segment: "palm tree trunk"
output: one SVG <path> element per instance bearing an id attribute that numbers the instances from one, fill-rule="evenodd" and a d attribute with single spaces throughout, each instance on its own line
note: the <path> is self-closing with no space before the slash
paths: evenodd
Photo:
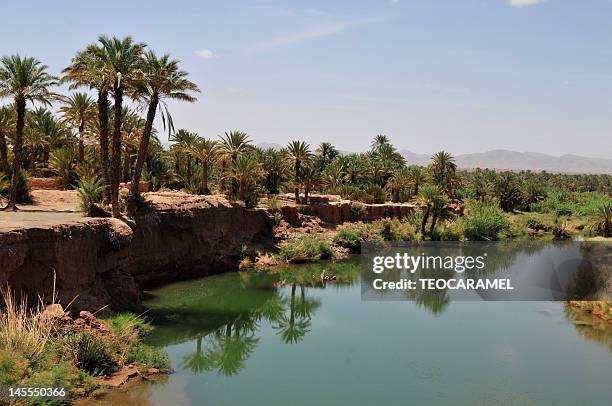
<path id="1" fill-rule="evenodd" d="M 242 180 L 239 184 L 239 200 L 246 203 L 245 200 L 245 182 L 243 181 Z"/>
<path id="2" fill-rule="evenodd" d="M 111 149 L 110 178 L 110 192 L 112 213 L 113 217 L 120 217 L 119 204 L 119 170 L 121 154 L 121 126 L 122 122 L 121 117 L 122 110 L 123 88 L 116 86 L 114 90 L 114 124 Z"/>
<path id="3" fill-rule="evenodd" d="M 434 210 L 432 216 L 432 221 L 430 227 L 429 233 L 430 237 L 432 236 L 435 229 L 435 226 L 437 222 L 438 218 L 438 210 Z"/>
<path id="4" fill-rule="evenodd" d="M 156 93 L 152 95 L 148 108 L 147 117 L 138 149 L 136 162 L 133 175 L 132 183 L 131 198 L 134 199 L 139 192 L 139 185 L 143 168 L 147 157 L 149 146 L 150 137 L 152 130 L 158 103 L 158 97 Z"/>
<path id="5" fill-rule="evenodd" d="M 43 168 L 47 168 L 48 166 L 49 159 L 50 153 L 50 147 L 47 145 L 46 144 L 43 148 Z"/>
<path id="6" fill-rule="evenodd" d="M 187 158 L 187 177 L 188 183 L 191 183 L 192 177 L 193 176 L 192 169 L 192 165 L 191 158 L 189 155 Z"/>
<path id="7" fill-rule="evenodd" d="M 16 98 L 15 103 L 17 115 L 16 128 L 13 150 L 14 155 L 13 160 L 13 170 L 11 182 L 11 187 L 8 205 L 4 209 L 12 211 L 17 210 L 16 204 L 17 194 L 17 181 L 21 168 L 21 164 L 23 149 L 23 133 L 25 121 L 26 100 L 22 98 Z"/>
<path id="8" fill-rule="evenodd" d="M 200 187 L 200 194 L 205 195 L 209 195 L 210 193 L 209 189 L 208 188 L 208 163 L 203 161 L 201 164 L 202 165 L 202 169 Z"/>
<path id="9" fill-rule="evenodd" d="M 98 110 L 99 129 L 100 159 L 100 176 L 106 187 L 104 189 L 103 194 L 104 200 L 108 201 L 109 196 L 108 193 L 108 188 L 110 185 L 109 167 L 108 148 L 108 140 L 109 136 L 108 131 L 108 92 L 105 90 L 99 90 L 97 102 Z"/>
<path id="10" fill-rule="evenodd" d="M 426 226 L 430 211 L 431 207 L 432 206 L 428 205 L 426 207 L 425 213 L 424 213 L 421 225 L 421 234 L 423 239 L 425 238 L 426 232 Z"/>
<path id="11" fill-rule="evenodd" d="M 79 131 L 78 152 L 78 163 L 82 163 L 84 160 L 84 124 L 82 121 L 81 123 L 78 130 Z"/>
<path id="12" fill-rule="evenodd" d="M 219 182 L 219 193 L 223 194 L 225 191 L 226 187 L 225 180 L 226 165 L 226 161 L 224 158 L 221 163 L 221 170 Z"/>
<path id="13" fill-rule="evenodd" d="M 29 151 L 30 152 L 28 158 L 28 169 L 32 177 L 33 175 L 34 177 L 35 167 L 35 163 L 36 149 L 34 146 L 30 146 Z"/>
<path id="14" fill-rule="evenodd" d="M 123 168 L 122 166 L 123 171 L 123 175 L 122 177 L 124 182 L 129 182 L 130 178 L 130 173 L 131 147 L 127 145 L 126 145 L 124 149 Z"/>
<path id="15" fill-rule="evenodd" d="M 0 169 L 8 178 L 9 174 L 9 168 L 8 155 L 6 139 L 5 135 L 3 130 L 0 130 L 0 161 L 1 165 Z"/>
<path id="16" fill-rule="evenodd" d="M 299 180 L 300 170 L 300 162 L 296 160 L 295 167 L 295 183 L 294 188 L 295 200 L 296 204 L 300 204 L 300 196 L 299 198 L 300 190 Z"/>

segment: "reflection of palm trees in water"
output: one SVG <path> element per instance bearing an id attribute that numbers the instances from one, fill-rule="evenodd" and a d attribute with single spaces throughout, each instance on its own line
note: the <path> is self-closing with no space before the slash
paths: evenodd
<path id="1" fill-rule="evenodd" d="M 312 314 L 320 305 L 320 301 L 306 296 L 306 289 L 300 285 L 300 295 L 296 296 L 298 286 L 293 283 L 289 299 L 279 293 L 274 295 L 261 306 L 247 313 L 240 314 L 233 320 L 205 335 L 199 335 L 196 339 L 196 350 L 183 356 L 183 366 L 196 374 L 216 370 L 219 374 L 231 376 L 237 374 L 243 367 L 257 346 L 260 338 L 256 336 L 259 326 L 259 321 L 264 319 L 270 322 L 280 333 L 284 343 L 295 343 L 302 340 L 310 330 Z"/>
<path id="2" fill-rule="evenodd" d="M 296 285 L 292 283 L 289 304 L 288 315 L 285 310 L 275 321 L 277 323 L 272 327 L 278 330 L 284 342 L 288 344 L 300 342 L 310 330 L 311 322 L 311 318 L 313 311 L 320 307 L 320 301 L 312 298 L 307 298 L 305 294 L 305 288 L 300 284 L 300 296 L 296 300 Z"/>
<path id="3" fill-rule="evenodd" d="M 220 374 L 227 375 L 234 375 L 243 367 L 245 362 L 250 356 L 257 345 L 259 338 L 254 335 L 257 330 L 257 319 L 250 316 L 250 314 L 246 314 L 205 336 L 199 336 L 196 340 L 196 350 L 192 353 L 187 354 L 183 359 L 184 366 L 195 373 L 201 373 L 206 371 L 217 370 Z M 202 347 L 203 340 L 206 340 L 204 350 Z"/>

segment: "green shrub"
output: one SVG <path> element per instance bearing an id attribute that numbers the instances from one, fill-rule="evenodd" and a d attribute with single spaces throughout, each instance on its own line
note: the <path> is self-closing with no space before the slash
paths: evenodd
<path id="1" fill-rule="evenodd" d="M 333 255 L 333 251 L 328 242 L 317 236 L 308 234 L 297 238 L 296 239 L 284 241 L 281 245 L 279 255 L 288 262 L 292 263 L 313 262 L 322 259 L 330 259 Z"/>
<path id="2" fill-rule="evenodd" d="M 526 221 L 526 226 L 531 229 L 538 231 L 540 230 L 545 231 L 549 231 L 551 227 L 551 225 L 547 224 L 542 220 L 536 217 L 528 217 Z"/>
<path id="3" fill-rule="evenodd" d="M 467 213 L 462 220 L 462 224 L 465 237 L 471 240 L 497 240 L 502 232 L 509 230 L 510 226 L 509 220 L 501 209 L 493 206 L 481 204 L 475 204 L 469 208 Z"/>
<path id="4" fill-rule="evenodd" d="M 596 235 L 606 237 L 612 237 L 612 200 L 607 201 L 602 203 L 598 206 L 595 214 L 591 216 L 591 221 L 588 227 L 590 233 Z"/>
<path id="5" fill-rule="evenodd" d="M 126 354 L 125 363 L 136 363 L 142 370 L 146 370 L 149 368 L 156 368 L 162 371 L 166 372 L 170 370 L 170 364 L 168 354 L 163 349 L 155 348 L 145 344 L 137 344 L 130 346 Z"/>
<path id="6" fill-rule="evenodd" d="M 387 198 L 387 195 L 384 189 L 378 185 L 372 184 L 367 186 L 364 190 L 365 194 L 362 201 L 369 204 L 381 204 L 385 202 Z"/>
<path id="7" fill-rule="evenodd" d="M 356 202 L 352 202 L 350 207 L 351 219 L 355 221 L 358 220 L 362 219 L 362 218 L 365 213 L 365 207 L 363 204 Z"/>
<path id="8" fill-rule="evenodd" d="M 396 218 L 390 219 L 391 218 L 386 218 L 379 221 L 381 228 L 381 236 L 384 241 L 412 241 L 416 239 L 416 228 L 408 221 L 403 221 Z"/>
<path id="9" fill-rule="evenodd" d="M 49 168 L 51 172 L 58 176 L 62 187 L 72 189 L 78 180 L 77 167 L 76 163 L 78 156 L 76 149 L 73 147 L 65 147 L 52 152 L 49 162 Z"/>
<path id="10" fill-rule="evenodd" d="M 356 230 L 352 230 L 346 228 L 339 230 L 333 239 L 334 243 L 340 246 L 348 249 L 353 252 L 360 252 L 361 247 L 362 238 Z"/>
<path id="11" fill-rule="evenodd" d="M 462 241 L 464 238 L 464 234 L 462 226 L 459 222 L 455 221 L 448 221 L 440 224 L 435 227 L 432 237 L 432 240 L 439 241 Z"/>
<path id="12" fill-rule="evenodd" d="M 118 365 L 114 357 L 112 346 L 110 342 L 104 337 L 100 335 L 95 335 L 89 332 L 73 333 L 66 336 L 64 342 L 64 348 L 67 356 L 72 359 L 77 367 L 85 371 L 94 375 L 102 375 L 116 370 Z"/>
<path id="13" fill-rule="evenodd" d="M 91 178 L 89 179 L 81 179 L 78 183 L 77 191 L 80 199 L 80 208 L 89 216 L 94 216 L 95 204 L 102 204 L 102 195 L 105 187 L 101 183 L 99 179 L 95 178 Z"/>

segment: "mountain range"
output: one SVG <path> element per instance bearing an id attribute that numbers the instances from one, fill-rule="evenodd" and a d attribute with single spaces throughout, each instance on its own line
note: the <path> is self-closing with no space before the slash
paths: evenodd
<path id="1" fill-rule="evenodd" d="M 568 154 L 559 157 L 541 153 L 531 152 L 519 152 L 499 149 L 480 153 L 474 153 L 455 155 L 455 161 L 460 169 L 486 168 L 500 170 L 508 170 L 517 171 L 521 170 L 544 171 L 559 173 L 612 174 L 612 159 L 606 158 L 594 158 Z M 415 153 L 407 150 L 398 151 L 406 160 L 408 165 L 414 164 L 424 166 L 430 162 L 431 155 Z M 260 143 L 256 146 L 263 148 L 281 149 L 281 145 L 273 143 Z"/>

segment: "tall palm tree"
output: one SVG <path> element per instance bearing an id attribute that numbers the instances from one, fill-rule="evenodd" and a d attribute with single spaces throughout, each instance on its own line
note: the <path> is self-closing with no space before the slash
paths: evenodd
<path id="1" fill-rule="evenodd" d="M 326 167 L 340 155 L 336 148 L 331 143 L 327 142 L 322 142 L 317 148 L 315 152 L 316 153 L 319 169 L 319 171 L 323 171 Z"/>
<path id="2" fill-rule="evenodd" d="M 193 102 L 197 100 L 189 93 L 199 92 L 198 86 L 187 79 L 188 73 L 179 69 L 179 61 L 172 59 L 166 54 L 158 58 L 152 50 L 144 55 L 143 69 L 144 73 L 144 85 L 137 89 L 136 97 L 145 101 L 148 105 L 146 120 L 138 151 L 132 182 L 131 196 L 134 200 L 139 192 L 138 186 L 148 151 L 149 142 L 156 113 L 159 107 L 164 123 L 168 121 L 169 131 L 173 127 L 171 117 L 164 101 L 166 99 Z"/>
<path id="3" fill-rule="evenodd" d="M 309 194 L 312 189 L 318 187 L 322 180 L 321 175 L 317 167 L 312 163 L 302 167 L 301 172 L 302 182 L 304 185 L 304 203 L 308 205 L 309 199 Z"/>
<path id="4" fill-rule="evenodd" d="M 15 123 L 15 119 L 14 108 L 11 106 L 5 105 L 7 106 L 0 106 L 0 171 L 4 173 L 8 178 L 9 174 L 9 170 L 8 151 L 7 144 L 6 135 L 13 130 Z"/>
<path id="5" fill-rule="evenodd" d="M 81 163 L 84 159 L 84 140 L 86 132 L 94 122 L 96 118 L 96 112 L 94 100 L 90 96 L 85 93 L 79 92 L 75 92 L 70 96 L 63 99 L 64 103 L 59 109 L 63 116 L 63 122 L 79 130 L 78 131 L 79 135 L 78 148 L 78 162 Z"/>
<path id="6" fill-rule="evenodd" d="M 218 143 L 216 141 L 208 139 L 202 137 L 198 137 L 197 141 L 188 149 L 188 153 L 200 162 L 201 170 L 201 177 L 199 189 L 199 194 L 205 195 L 209 195 L 210 191 L 208 187 L 208 173 L 209 167 L 217 158 L 219 151 Z"/>
<path id="7" fill-rule="evenodd" d="M 121 151 L 121 133 L 123 100 L 126 90 L 131 91 L 132 88 L 138 88 L 143 79 L 141 57 L 146 46 L 141 43 L 134 43 L 131 37 L 121 38 L 101 36 L 98 38 L 99 46 L 92 48 L 94 55 L 102 61 L 102 69 L 109 72 L 113 80 L 111 90 L 114 102 L 113 132 L 111 146 L 110 175 L 110 192 L 112 213 L 113 217 L 119 217 L 119 190 Z"/>
<path id="8" fill-rule="evenodd" d="M 432 174 L 433 181 L 442 188 L 450 193 L 457 166 L 452 155 L 448 152 L 443 150 L 438 152 L 431 157 L 430 169 Z"/>
<path id="9" fill-rule="evenodd" d="M 436 185 L 427 185 L 422 188 L 419 195 L 418 200 L 424 207 L 424 212 L 421 224 L 421 235 L 423 240 L 427 234 L 426 227 L 430 214 L 432 217 L 432 221 L 430 226 L 429 235 L 432 236 L 437 221 L 445 207 L 446 201 L 442 193 L 441 188 Z"/>
<path id="10" fill-rule="evenodd" d="M 30 101 L 49 105 L 54 96 L 49 89 L 58 83 L 56 78 L 47 72 L 47 66 L 32 57 L 22 57 L 18 54 L 9 56 L 3 56 L 0 60 L 0 97 L 13 97 L 16 115 L 15 136 L 13 147 L 13 169 L 9 201 L 5 210 L 16 210 L 17 186 L 17 181 L 21 167 L 23 147 L 23 134 L 25 123 L 26 102 Z"/>
<path id="11" fill-rule="evenodd" d="M 245 132 L 234 130 L 235 131 L 225 132 L 223 136 L 219 136 L 220 140 L 220 145 L 221 171 L 220 192 L 225 192 L 225 177 L 227 168 L 232 166 L 240 155 L 253 149 L 253 147 L 250 140 Z M 231 183 L 230 195 L 236 195 L 237 182 L 234 179 Z"/>
<path id="12" fill-rule="evenodd" d="M 191 183 L 192 173 L 192 156 L 189 152 L 191 148 L 197 142 L 198 136 L 196 133 L 188 131 L 184 129 L 179 129 L 170 137 L 170 141 L 176 143 L 171 148 L 175 153 L 175 169 L 178 176 L 180 168 L 179 157 L 184 154 L 186 155 L 186 167 L 187 183 Z"/>
<path id="13" fill-rule="evenodd" d="M 290 163 L 294 170 L 294 184 L 295 202 L 300 204 L 300 194 L 302 175 L 302 167 L 311 163 L 312 155 L 309 149 L 309 145 L 303 141 L 291 141 L 287 148 L 287 161 Z"/>
<path id="14" fill-rule="evenodd" d="M 75 89 L 81 87 L 85 87 L 97 91 L 97 128 L 99 143 L 100 177 L 106 186 L 103 190 L 103 199 L 108 201 L 108 186 L 110 185 L 109 164 L 109 105 L 108 96 L 113 84 L 115 78 L 112 71 L 106 68 L 104 61 L 99 55 L 101 51 L 100 47 L 96 44 L 91 44 L 82 51 L 79 51 L 72 60 L 70 65 L 64 69 L 62 82 L 70 82 L 70 89 Z"/>
<path id="15" fill-rule="evenodd" d="M 390 141 L 389 139 L 386 135 L 382 134 L 377 134 L 371 143 L 371 147 L 373 151 L 376 151 L 386 145 L 390 145 Z"/>

